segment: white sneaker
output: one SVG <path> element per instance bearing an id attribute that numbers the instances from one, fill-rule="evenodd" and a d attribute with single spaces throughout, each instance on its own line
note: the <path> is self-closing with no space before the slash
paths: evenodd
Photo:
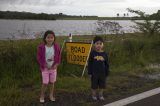
<path id="1" fill-rule="evenodd" d="M 50 97 L 50 101 L 55 102 L 55 97 Z"/>
<path id="2" fill-rule="evenodd" d="M 103 101 L 105 100 L 103 96 L 100 96 L 99 99 Z"/>
<path id="3" fill-rule="evenodd" d="M 40 103 L 44 103 L 45 102 L 44 99 L 40 98 Z"/>
<path id="4" fill-rule="evenodd" d="M 92 96 L 92 98 L 95 102 L 97 99 L 97 97 L 96 96 Z"/>

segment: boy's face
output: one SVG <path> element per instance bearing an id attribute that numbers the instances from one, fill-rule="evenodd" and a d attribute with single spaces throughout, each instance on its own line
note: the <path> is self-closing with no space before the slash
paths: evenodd
<path id="1" fill-rule="evenodd" d="M 46 38 L 46 42 L 48 45 L 52 45 L 54 41 L 54 35 L 52 34 L 48 34 Z"/>
<path id="2" fill-rule="evenodd" d="M 95 44 L 95 49 L 98 51 L 102 50 L 104 45 L 102 41 L 99 41 L 95 42 L 94 46 Z"/>

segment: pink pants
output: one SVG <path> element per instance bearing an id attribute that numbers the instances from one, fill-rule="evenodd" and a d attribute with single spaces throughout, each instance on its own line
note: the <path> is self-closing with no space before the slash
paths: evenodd
<path id="1" fill-rule="evenodd" d="M 42 71 L 42 83 L 44 84 L 48 84 L 50 81 L 50 83 L 54 83 L 56 80 L 57 73 L 57 69 L 53 69 L 49 70 L 46 68 L 43 70 Z"/>

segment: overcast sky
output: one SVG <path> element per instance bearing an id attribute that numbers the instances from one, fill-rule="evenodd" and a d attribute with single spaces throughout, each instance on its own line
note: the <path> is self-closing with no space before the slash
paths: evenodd
<path id="1" fill-rule="evenodd" d="M 63 13 L 69 15 L 87 15 L 106 16 L 116 16 L 117 13 L 119 13 L 122 17 L 124 13 L 128 13 L 127 12 L 126 8 L 130 8 L 136 10 L 140 10 L 145 12 L 148 14 L 156 13 L 159 9 L 160 11 L 160 0 L 0 0 L 0 10 L 3 11 L 9 10 L 12 11 L 24 11 L 38 13 L 49 13 L 53 14 L 58 13 Z"/>

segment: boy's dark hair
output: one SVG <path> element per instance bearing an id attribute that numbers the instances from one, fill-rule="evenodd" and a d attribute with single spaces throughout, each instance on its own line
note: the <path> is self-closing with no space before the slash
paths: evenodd
<path id="1" fill-rule="evenodd" d="M 48 30 L 44 33 L 43 40 L 46 45 L 46 40 L 45 40 L 48 34 L 52 34 L 54 37 L 54 43 L 56 39 L 55 34 L 53 31 L 49 30 Z"/>
<path id="2" fill-rule="evenodd" d="M 100 41 L 104 43 L 104 41 L 102 37 L 98 36 L 96 36 L 93 41 L 93 43 L 97 43 L 95 42 Z"/>

